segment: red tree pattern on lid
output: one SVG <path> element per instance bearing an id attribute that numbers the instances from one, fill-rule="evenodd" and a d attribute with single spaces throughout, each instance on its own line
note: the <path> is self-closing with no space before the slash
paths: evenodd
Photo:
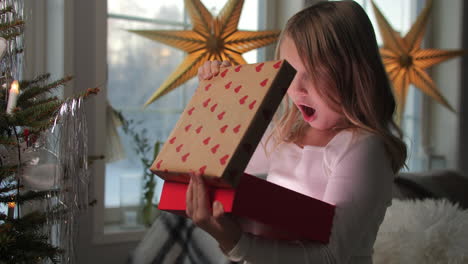
<path id="1" fill-rule="evenodd" d="M 205 164 L 204 166 L 203 166 L 199 168 L 199 172 L 202 174 L 204 174 L 205 171 L 207 167 Z"/>
<path id="2" fill-rule="evenodd" d="M 239 101 L 240 104 L 244 104 L 247 98 L 248 98 L 247 94 L 246 96 L 242 97 Z"/>
<path id="3" fill-rule="evenodd" d="M 263 62 L 261 63 L 255 67 L 256 71 L 259 72 L 261 71 L 263 66 L 264 66 L 264 63 Z"/>
<path id="4" fill-rule="evenodd" d="M 242 125 L 237 125 L 233 130 L 234 133 L 238 133 L 241 126 Z"/>
<path id="5" fill-rule="evenodd" d="M 194 111 L 195 107 L 193 107 L 188 111 L 188 115 L 192 115 L 193 111 Z"/>
<path id="6" fill-rule="evenodd" d="M 180 145 L 176 147 L 176 152 L 180 152 L 180 151 L 184 144 L 180 144 Z"/>
<path id="7" fill-rule="evenodd" d="M 229 155 L 225 155 L 220 159 L 220 163 L 223 165 L 225 165 L 227 160 L 229 157 Z"/>
<path id="8" fill-rule="evenodd" d="M 256 103 L 256 100 L 255 100 L 250 104 L 249 105 L 249 109 L 251 109 L 251 111 L 254 107 Z"/>
<path id="9" fill-rule="evenodd" d="M 218 104 L 215 104 L 210 108 L 211 112 L 214 112 Z"/>
<path id="10" fill-rule="evenodd" d="M 282 61 L 279 61 L 272 66 L 276 69 L 278 69 L 281 65 Z"/>
<path id="11" fill-rule="evenodd" d="M 211 138 L 212 137 L 208 137 L 204 139 L 203 142 L 205 145 L 209 144 L 209 142 Z"/>
<path id="12" fill-rule="evenodd" d="M 185 162 L 186 162 L 187 159 L 190 154 L 191 153 L 186 153 L 186 154 L 182 156 L 182 161 Z"/>
<path id="13" fill-rule="evenodd" d="M 227 129 L 228 125 L 224 125 L 224 126 L 220 128 L 221 133 L 225 133 L 226 129 Z"/>
<path id="14" fill-rule="evenodd" d="M 224 110 L 222 113 L 221 113 L 217 116 L 219 120 L 222 120 L 224 118 L 225 112 Z"/>
<path id="15" fill-rule="evenodd" d="M 208 98 L 203 104 L 204 108 L 205 106 L 206 108 L 211 100 L 211 98 Z"/>
<path id="16" fill-rule="evenodd" d="M 221 77 L 223 77 L 223 79 L 226 75 L 228 71 L 228 69 L 226 69 L 221 73 Z"/>
<path id="17" fill-rule="evenodd" d="M 216 153 L 220 145 L 218 144 L 216 144 L 212 149 L 211 147 L 211 151 L 214 155 Z"/>

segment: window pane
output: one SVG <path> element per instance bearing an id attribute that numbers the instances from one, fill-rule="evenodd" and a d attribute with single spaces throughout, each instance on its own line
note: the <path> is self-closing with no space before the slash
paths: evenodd
<path id="1" fill-rule="evenodd" d="M 401 124 L 404 135 L 404 139 L 408 148 L 408 158 L 407 163 L 409 171 L 418 171 L 425 170 L 426 166 L 426 156 L 421 142 L 422 128 L 421 124 L 422 120 L 422 97 L 421 92 L 411 84 L 409 90 L 406 100 L 405 110 Z M 405 35 L 413 23 L 416 17 L 416 1 L 398 0 L 391 1 L 379 0 L 374 0 L 377 6 L 391 25 L 394 30 L 398 31 L 401 35 Z M 381 47 L 383 43 L 373 8 L 370 0 L 356 0 L 366 11 L 370 19 L 374 26 L 378 43 Z"/>
<path id="2" fill-rule="evenodd" d="M 412 1 L 404 0 L 395 0 L 391 1 L 385 0 L 374 0 L 374 2 L 384 15 L 395 30 L 403 34 L 405 34 L 409 29 L 411 25 L 411 13 Z M 355 2 L 359 3 L 366 11 L 374 27 L 377 39 L 378 44 L 382 46 L 382 40 L 381 36 L 370 0 L 356 0 Z"/>
<path id="3" fill-rule="evenodd" d="M 195 78 L 145 108 L 142 106 L 160 85 L 178 66 L 185 56 L 183 52 L 164 44 L 141 37 L 125 30 L 132 29 L 180 30 L 184 29 L 184 23 L 190 22 L 185 13 L 182 0 L 164 2 L 149 0 L 130 1 L 126 0 L 113 0 L 108 2 L 108 70 L 109 76 L 107 97 L 111 106 L 122 113 L 126 120 L 133 120 L 135 132 L 140 133 L 146 128 L 145 138 L 152 149 L 156 141 L 165 141 L 178 119 L 180 114 L 196 88 L 197 82 Z M 105 208 L 120 207 L 125 200 L 125 206 L 132 205 L 139 205 L 141 201 L 134 197 L 141 197 L 141 193 L 135 196 L 135 192 L 142 191 L 141 178 L 143 174 L 143 167 L 139 155 L 134 150 L 135 140 L 124 133 L 121 127 L 117 127 L 117 132 L 120 137 L 125 153 L 124 159 L 107 163 L 105 185 Z M 244 5 L 239 24 L 240 30 L 258 30 L 258 0 L 246 0 Z M 203 1 L 209 10 L 216 15 L 225 4 L 227 0 Z M 257 51 L 253 51 L 243 57 L 250 63 L 257 62 Z M 162 182 L 158 181 L 156 192 L 162 187 Z M 152 160 L 152 150 L 147 158 Z M 185 28 L 192 28 L 189 24 Z M 134 181 L 127 179 L 134 177 Z"/>
<path id="4" fill-rule="evenodd" d="M 185 104 L 185 94 L 189 88 L 177 89 L 160 100 L 145 108 L 142 106 L 156 89 L 179 64 L 182 60 L 184 55 L 181 51 L 126 31 L 125 29 L 144 29 L 155 28 L 151 24 L 118 19 L 108 19 L 108 58 L 109 64 L 108 99 L 111 106 L 122 113 L 125 119 L 134 121 L 136 133 L 141 133 L 142 129 L 147 129 L 147 138 L 151 145 L 157 140 L 162 141 L 166 133 L 173 125 Z M 122 190 L 119 185 L 121 177 L 141 177 L 143 173 L 143 167 L 139 156 L 134 150 L 135 142 L 119 128 L 118 131 L 125 150 L 126 159 L 106 164 L 106 207 L 119 207 Z M 158 26 L 158 29 L 181 29 L 181 27 L 171 26 Z M 174 17 L 183 17 L 183 13 L 174 12 Z M 163 15 L 166 9 L 159 9 Z M 135 204 L 140 203 L 136 199 Z"/>
<path id="5" fill-rule="evenodd" d="M 150 0 L 135 0 L 131 1 L 119 0 L 108 1 L 108 13 L 141 18 L 167 20 L 180 23 L 184 22 L 184 11 L 183 13 L 184 5 L 183 0 L 160 1 Z"/>

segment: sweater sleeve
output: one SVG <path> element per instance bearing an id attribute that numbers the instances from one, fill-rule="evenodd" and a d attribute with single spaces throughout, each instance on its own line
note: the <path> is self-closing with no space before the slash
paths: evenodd
<path id="1" fill-rule="evenodd" d="M 386 210 L 391 200 L 391 193 L 393 174 L 382 143 L 376 136 L 368 136 L 346 147 L 333 158 L 334 167 L 330 169 L 329 177 L 323 200 L 336 206 L 331 235 L 329 243 L 325 244 L 298 241 L 288 242 L 262 239 L 245 233 L 238 243 L 227 255 L 233 260 L 245 260 L 249 263 L 347 263 L 352 255 L 365 256 L 366 252 L 357 252 L 357 249 L 367 246 L 362 244 L 366 235 L 371 237 L 368 247 L 371 252 L 379 226 L 383 220 Z"/>

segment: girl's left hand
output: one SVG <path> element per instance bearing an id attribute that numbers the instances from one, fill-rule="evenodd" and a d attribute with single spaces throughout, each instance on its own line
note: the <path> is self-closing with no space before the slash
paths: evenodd
<path id="1" fill-rule="evenodd" d="M 198 173 L 192 173 L 186 196 L 186 213 L 193 221 L 196 225 L 204 230 L 217 240 L 222 250 L 229 252 L 236 245 L 240 238 L 242 232 L 238 223 L 229 216 L 224 214 L 224 209 L 222 204 L 218 201 L 214 201 L 212 208 L 209 203 L 208 195 L 206 186 L 200 174 Z"/>

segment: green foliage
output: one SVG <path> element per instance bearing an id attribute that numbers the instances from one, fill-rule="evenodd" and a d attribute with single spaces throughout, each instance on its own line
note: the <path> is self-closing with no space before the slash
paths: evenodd
<path id="1" fill-rule="evenodd" d="M 11 13 L 13 10 L 12 6 L 8 6 L 0 10 L 0 15 L 5 15 L 3 14 Z"/>
<path id="2" fill-rule="evenodd" d="M 7 193 L 8 193 L 17 189 L 18 187 L 19 186 L 15 183 L 11 181 L 3 185 L 0 189 L 0 193 L 4 194 Z M 2 195 L 1 197 L 0 195 L 0 199 L 3 199 Z"/>
<path id="3" fill-rule="evenodd" d="M 50 78 L 50 74 L 48 73 L 39 75 L 38 76 L 31 80 L 23 80 L 19 82 L 20 86 L 22 90 L 27 89 L 33 85 L 37 85 L 46 81 Z"/>
<path id="4" fill-rule="evenodd" d="M 62 103 L 61 101 L 50 101 L 52 102 L 42 103 L 38 105 L 35 104 L 31 106 L 15 112 L 11 115 L 10 122 L 18 126 L 31 126 L 32 123 L 39 121 L 45 121 L 53 118 L 55 112 L 58 110 Z"/>
<path id="5" fill-rule="evenodd" d="M 143 166 L 143 210 L 143 222 L 146 226 L 150 226 L 153 222 L 152 211 L 156 209 L 157 205 L 153 203 L 155 191 L 156 182 L 155 175 L 150 170 L 153 161 L 159 151 L 160 146 L 160 142 L 156 142 L 154 145 L 150 145 L 147 136 L 147 130 L 143 128 L 140 132 L 136 131 L 135 126 L 141 123 L 136 123 L 132 120 L 126 120 L 121 113 L 117 112 L 117 114 L 122 122 L 122 130 L 133 139 L 134 143 L 133 148 L 138 155 Z M 151 161 L 148 157 L 152 157 Z"/>
<path id="6" fill-rule="evenodd" d="M 17 145 L 16 139 L 15 141 L 13 138 L 5 136 L 0 136 L 0 144 L 3 145 L 8 145 L 13 146 Z M 7 132 L 5 131 L 4 131 L 2 132 Z"/>
<path id="7" fill-rule="evenodd" d="M 47 128 L 51 126 L 57 111 L 64 102 L 56 97 L 50 97 L 50 92 L 62 86 L 72 78 L 66 77 L 53 82 L 49 82 L 50 74 L 44 74 L 30 80 L 20 80 L 20 92 L 16 107 L 10 115 L 5 112 L 7 102 L 8 90 L 1 87 L 9 87 L 12 77 L 11 69 L 1 73 L 0 80 L 0 202 L 6 205 L 10 202 L 15 202 L 15 210 L 20 213 L 14 217 L 0 212 L 0 263 L 8 263 L 23 264 L 47 262 L 58 263 L 62 251 L 49 243 L 48 237 L 44 231 L 51 225 L 52 216 L 62 216 L 68 213 L 62 208 L 52 208 L 48 210 L 34 211 L 30 213 L 25 213 L 20 209 L 23 204 L 35 201 L 47 200 L 56 196 L 59 191 L 24 191 L 18 172 L 22 170 L 26 161 L 22 160 L 21 153 L 19 147 L 25 145 L 26 138 L 33 141 L 36 136 Z M 21 40 L 15 38 L 22 35 L 24 31 L 24 22 L 16 12 L 17 3 L 13 0 L 6 4 L 11 4 L 0 9 L 0 36 L 9 42 L 8 50 L 4 55 L 11 57 L 2 59 L 7 61 L 23 51 Z"/>
<path id="8" fill-rule="evenodd" d="M 25 193 L 20 195 L 15 195 L 15 202 L 20 205 L 26 202 L 28 202 L 36 200 L 42 200 L 47 199 L 51 197 L 56 196 L 57 192 L 55 191 L 29 191 Z M 11 200 L 10 196 L 0 196 L 0 203 L 7 203 L 11 201 Z"/>
<path id="9" fill-rule="evenodd" d="M 54 263 L 58 263 L 59 260 L 58 255 L 61 251 L 60 249 L 49 244 L 46 236 L 42 234 L 42 228 L 47 222 L 47 218 L 45 214 L 36 211 L 25 215 L 23 217 L 16 219 L 10 219 L 4 214 L 0 214 L 0 221 L 5 222 L 0 227 L 0 263 L 38 263 L 42 260 L 49 259 Z"/>
<path id="10" fill-rule="evenodd" d="M 7 151 L 5 155 L 10 155 L 9 160 L 16 160 L 16 164 L 5 165 L 4 161 L 5 157 L 0 157 L 0 203 L 5 204 L 14 201 L 18 207 L 25 203 L 49 199 L 57 195 L 57 191 L 42 191 L 36 192 L 32 191 L 24 192 L 16 174 L 24 165 L 20 155 L 15 150 L 25 139 L 24 134 L 27 129 L 30 137 L 50 126 L 56 112 L 63 102 L 56 97 L 46 98 L 47 94 L 50 90 L 45 88 L 58 87 L 57 81 L 49 85 L 41 86 L 41 92 L 30 93 L 28 97 L 23 97 L 23 105 L 17 104 L 17 108 L 9 115 L 0 110 L 0 118 L 3 122 L 0 126 L 0 148 Z M 0 263 L 38 263 L 47 260 L 57 263 L 62 250 L 48 243 L 48 238 L 43 231 L 43 227 L 47 223 L 46 214 L 52 211 L 42 212 L 35 211 L 29 214 L 19 216 L 15 219 L 10 219 L 4 214 L 0 214 Z M 46 75 L 31 81 L 24 81 L 21 83 L 33 85 L 47 80 Z M 22 133 L 17 133 L 18 129 Z M 62 211 L 57 213 L 66 213 Z M 41 99 L 33 97 L 41 97 Z"/>
<path id="11" fill-rule="evenodd" d="M 18 165 L 8 166 L 1 164 L 0 165 L 0 187 L 5 188 L 5 186 L 9 185 L 10 181 L 11 183 L 14 175 L 14 173 L 16 173 L 18 169 Z M 2 193 L 3 192 L 0 192 L 0 197 Z M 1 158 L 0 160 L 1 162 Z"/>
<path id="12" fill-rule="evenodd" d="M 21 107 L 30 100 L 40 95 L 43 95 L 58 87 L 63 85 L 70 81 L 73 78 L 69 76 L 53 82 L 49 84 L 44 85 L 36 85 L 32 86 L 32 84 L 36 83 L 37 84 L 39 82 L 30 81 L 26 87 L 21 87 L 22 91 L 23 90 L 18 99 L 18 107 Z M 40 79 L 41 75 L 39 78 Z"/>
<path id="13" fill-rule="evenodd" d="M 24 21 L 22 20 L 15 20 L 17 21 L 10 22 L 0 23 L 0 37 L 2 37 L 7 40 L 9 40 L 17 36 L 18 36 L 22 35 L 24 28 Z"/>

